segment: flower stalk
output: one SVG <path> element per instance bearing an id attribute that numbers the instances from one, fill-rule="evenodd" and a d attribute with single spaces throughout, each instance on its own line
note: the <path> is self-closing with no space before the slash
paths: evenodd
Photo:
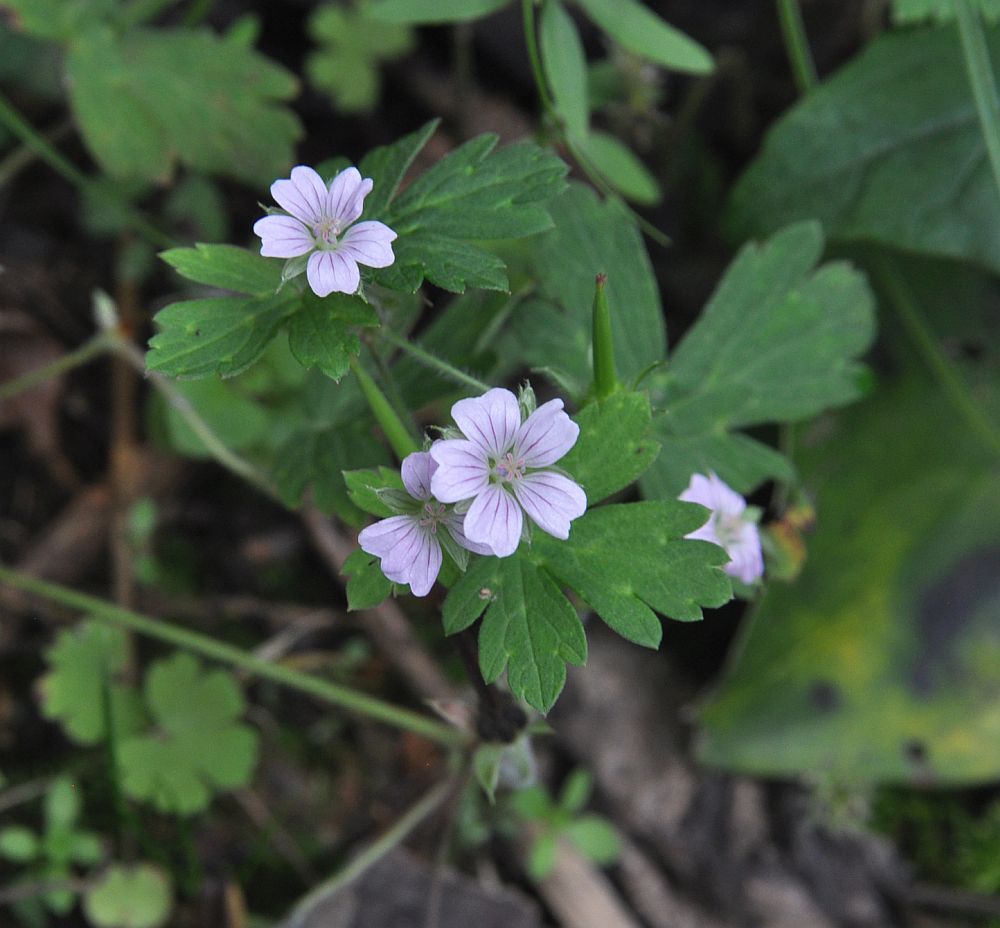
<path id="1" fill-rule="evenodd" d="M 614 346 L 611 319 L 606 290 L 607 274 L 597 274 L 595 282 L 595 295 L 593 304 L 592 333 L 594 384 L 594 395 L 600 401 L 617 391 L 621 386 L 617 376 L 614 354 Z"/>
<path id="2" fill-rule="evenodd" d="M 350 363 L 352 369 L 357 378 L 363 394 L 376 420 L 382 429 L 397 458 L 401 461 L 411 454 L 419 450 L 416 442 L 386 397 L 372 378 L 364 368 L 357 357 L 352 357 Z"/>

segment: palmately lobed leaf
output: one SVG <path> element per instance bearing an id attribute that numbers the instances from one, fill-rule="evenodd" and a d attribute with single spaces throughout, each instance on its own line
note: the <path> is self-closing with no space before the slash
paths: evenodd
<path id="1" fill-rule="evenodd" d="M 298 89 L 294 76 L 254 50 L 205 30 L 186 30 L 134 28 L 120 35 L 105 26 L 73 34 L 67 58 L 71 104 L 86 144 L 103 168 L 112 175 L 163 182 L 169 179 L 178 161 L 194 169 L 231 176 L 254 184 L 268 183 L 292 162 L 294 142 L 301 136 L 301 127 L 295 115 L 283 105 Z"/>
<path id="2" fill-rule="evenodd" d="M 150 802 L 161 811 L 190 814 L 207 807 L 214 790 L 242 786 L 250 779 L 257 756 L 258 738 L 255 731 L 237 721 L 244 710 L 243 696 L 231 674 L 221 670 L 203 672 L 197 660 L 184 652 L 155 663 L 147 674 L 144 688 L 147 704 L 160 733 L 130 738 L 121 744 L 119 759 L 124 790 L 134 798 Z"/>
<path id="3" fill-rule="evenodd" d="M 653 393 L 662 412 L 655 420 L 653 433 L 664 449 L 640 482 L 649 497 L 677 497 L 694 473 L 713 471 L 743 494 L 768 477 L 790 478 L 793 468 L 781 454 L 734 430 L 743 426 L 802 419 L 861 397 L 864 367 L 856 360 L 869 348 L 875 333 L 874 300 L 864 275 L 847 263 L 835 262 L 816 267 L 822 256 L 824 240 L 819 223 L 804 222 L 786 228 L 762 244 L 748 243 L 733 261 L 701 316 L 675 351 L 665 374 L 652 377 Z"/>
<path id="4" fill-rule="evenodd" d="M 281 284 L 281 265 L 249 250 L 230 245 L 197 243 L 193 248 L 174 248 L 161 252 L 159 257 L 172 267 L 182 276 L 195 282 L 247 295 L 266 296 L 276 294 Z"/>

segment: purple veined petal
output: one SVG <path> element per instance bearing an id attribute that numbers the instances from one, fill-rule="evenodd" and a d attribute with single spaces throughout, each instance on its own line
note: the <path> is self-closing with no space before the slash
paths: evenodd
<path id="1" fill-rule="evenodd" d="M 416 521 L 413 516 L 399 515 L 383 519 L 363 529 L 358 536 L 358 543 L 365 552 L 376 557 L 383 558 L 402 540 L 411 532 Z"/>
<path id="2" fill-rule="evenodd" d="M 493 549 L 487 545 L 469 540 L 464 531 L 464 522 L 465 516 L 452 512 L 443 517 L 442 522 L 458 545 L 476 554 L 489 556 L 494 554 Z"/>
<path id="3" fill-rule="evenodd" d="M 519 545 L 523 523 L 522 510 L 513 496 L 498 485 L 490 485 L 487 489 L 476 497 L 466 515 L 463 527 L 466 536 L 471 542 L 488 545 L 497 557 L 505 557 L 514 553 Z"/>
<path id="4" fill-rule="evenodd" d="M 544 531 L 557 538 L 568 539 L 571 521 L 583 515 L 587 506 L 586 495 L 580 486 L 565 476 L 551 471 L 543 471 L 528 474 L 512 486 L 517 499 L 529 517 Z"/>
<path id="5" fill-rule="evenodd" d="M 327 189 L 321 177 L 313 168 L 301 165 L 293 168 L 289 179 L 276 180 L 270 187 L 272 196 L 283 209 L 310 226 L 314 226 L 324 217 L 327 198 Z"/>
<path id="6" fill-rule="evenodd" d="M 519 427 L 514 444 L 515 457 L 524 460 L 526 466 L 532 468 L 552 465 L 566 454 L 576 442 L 579 435 L 579 427 L 563 410 L 563 400 L 554 399 L 537 408 Z"/>
<path id="7" fill-rule="evenodd" d="M 494 457 L 501 457 L 510 450 L 521 421 L 517 399 L 511 391 L 501 388 L 494 388 L 479 397 L 464 399 L 455 403 L 451 411 L 453 419 L 466 437 Z"/>
<path id="8" fill-rule="evenodd" d="M 373 180 L 363 179 L 358 169 L 352 166 L 340 172 L 331 182 L 328 192 L 324 190 L 325 198 L 325 216 L 338 220 L 341 228 L 357 219 L 362 213 L 364 199 L 373 187 Z"/>
<path id="9" fill-rule="evenodd" d="M 356 262 L 338 252 L 328 251 L 319 251 L 310 256 L 307 266 L 307 278 L 310 286 L 317 296 L 324 297 L 333 292 L 341 292 L 351 294 L 356 292 L 360 283 L 360 273 Z"/>
<path id="10" fill-rule="evenodd" d="M 404 459 L 401 466 L 401 474 L 404 485 L 408 493 L 417 500 L 429 500 L 431 496 L 431 478 L 438 465 L 429 452 L 413 452 Z"/>
<path id="11" fill-rule="evenodd" d="M 430 449 L 430 454 L 439 467 L 431 475 L 431 492 L 434 497 L 443 503 L 453 503 L 472 498 L 484 491 L 489 486 L 489 470 L 484 451 L 473 442 L 462 439 L 452 439 L 435 442 Z"/>
<path id="12" fill-rule="evenodd" d="M 260 254 L 267 257 L 290 258 L 304 255 L 314 247 L 313 238 L 305 225 L 299 220 L 291 216 L 270 215 L 257 220 L 252 229 L 262 240 Z"/>
<path id="13" fill-rule="evenodd" d="M 409 516 L 409 525 L 405 531 L 398 534 L 394 543 L 385 554 L 381 556 L 381 567 L 384 573 L 391 579 L 395 579 L 395 575 L 406 576 L 410 566 L 414 561 L 423 544 L 425 536 L 431 534 L 430 529 L 426 526 L 421 525 L 418 517 Z"/>
<path id="14" fill-rule="evenodd" d="M 390 243 L 397 238 L 396 233 L 383 223 L 376 221 L 365 221 L 352 226 L 343 236 L 338 245 L 339 252 L 368 267 L 380 268 L 389 266 L 396 260 Z"/>
<path id="15" fill-rule="evenodd" d="M 423 597 L 430 591 L 438 575 L 442 562 L 442 552 L 440 544 L 435 535 L 427 531 L 421 534 L 421 543 L 410 565 L 408 572 L 408 581 L 411 593 L 417 597 Z"/>
<path id="16" fill-rule="evenodd" d="M 707 513 L 707 521 L 700 527 L 684 536 L 686 539 L 695 540 L 703 540 L 722 546 L 716 531 L 716 518 L 713 512 Z"/>

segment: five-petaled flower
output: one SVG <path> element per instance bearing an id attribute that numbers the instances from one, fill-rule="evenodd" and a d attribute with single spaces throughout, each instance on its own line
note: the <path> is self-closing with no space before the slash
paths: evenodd
<path id="1" fill-rule="evenodd" d="M 707 476 L 695 473 L 691 478 L 689 485 L 680 495 L 679 500 L 701 504 L 712 511 L 704 526 L 684 537 L 709 541 L 722 547 L 731 558 L 724 568 L 725 572 L 747 584 L 753 583 L 763 575 L 764 565 L 758 526 L 748 517 L 746 500 L 719 478 L 713 471 Z"/>
<path id="2" fill-rule="evenodd" d="M 414 452 L 402 461 L 401 474 L 406 491 L 414 501 L 411 511 L 381 520 L 362 530 L 358 538 L 361 548 L 367 553 L 380 558 L 382 571 L 388 579 L 401 584 L 409 584 L 411 592 L 418 597 L 425 596 L 434 584 L 442 563 L 442 545 L 453 539 L 460 546 L 478 554 L 493 554 L 488 547 L 469 541 L 462 529 L 462 516 L 432 497 L 431 479 L 437 465 L 428 452 Z"/>
<path id="3" fill-rule="evenodd" d="M 546 533 L 561 539 L 568 538 L 571 521 L 584 513 L 588 502 L 581 486 L 550 467 L 570 450 L 577 440 L 579 428 L 563 410 L 563 400 L 556 399 L 543 404 L 522 422 L 519 404 L 513 393 L 497 387 L 479 397 L 460 400 L 452 408 L 452 417 L 466 438 L 441 440 L 431 446 L 430 453 L 439 466 L 431 477 L 431 490 L 437 499 L 450 504 L 471 500 L 464 521 L 464 533 L 471 542 L 489 546 L 497 557 L 512 555 L 520 543 L 524 513 Z"/>
<path id="4" fill-rule="evenodd" d="M 327 187 L 314 168 L 299 165 L 292 169 L 290 178 L 275 181 L 270 188 L 272 196 L 288 215 L 272 214 L 258 220 L 252 229 L 262 240 L 260 254 L 267 257 L 296 258 L 309 254 L 306 271 L 309 285 L 318 296 L 325 297 L 332 292 L 355 293 L 360 285 L 359 264 L 376 268 L 387 267 L 395 261 L 391 243 L 397 236 L 389 227 L 378 221 L 355 222 L 362 213 L 364 199 L 373 187 L 373 180 L 363 177 L 354 166 L 339 172 Z"/>

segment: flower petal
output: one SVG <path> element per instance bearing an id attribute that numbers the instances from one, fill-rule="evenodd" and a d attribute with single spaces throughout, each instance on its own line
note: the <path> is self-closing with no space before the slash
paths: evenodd
<path id="1" fill-rule="evenodd" d="M 487 488 L 489 471 L 484 452 L 473 442 L 461 439 L 451 439 L 435 442 L 430 449 L 430 454 L 438 466 L 431 476 L 431 491 L 434 497 L 445 503 L 454 503 L 474 497 Z"/>
<path id="2" fill-rule="evenodd" d="M 482 555 L 494 555 L 493 549 L 487 545 L 469 540 L 464 531 L 464 522 L 465 516 L 451 511 L 443 517 L 442 522 L 456 542 L 462 547 L 474 553 Z"/>
<path id="3" fill-rule="evenodd" d="M 363 529 L 358 536 L 358 542 L 363 551 L 373 556 L 381 558 L 385 557 L 393 547 L 406 537 L 412 529 L 416 521 L 412 516 L 399 515 L 383 519 Z"/>
<path id="4" fill-rule="evenodd" d="M 427 500 L 431 498 L 431 476 L 438 466 L 429 452 L 413 452 L 404 459 L 401 466 L 401 474 L 404 485 L 408 493 L 416 499 Z"/>
<path id="5" fill-rule="evenodd" d="M 563 410 L 563 400 L 554 399 L 539 407 L 528 417 L 518 430 L 515 442 L 515 458 L 523 458 L 527 467 L 542 467 L 551 465 L 564 456 L 575 444 L 579 435 L 580 428 Z"/>
<path id="6" fill-rule="evenodd" d="M 494 457 L 501 457 L 510 449 L 520 424 L 520 410 L 515 396 L 511 391 L 495 387 L 479 397 L 460 400 L 453 405 L 451 412 L 453 418 L 466 437 Z"/>
<path id="7" fill-rule="evenodd" d="M 397 238 L 396 233 L 383 223 L 375 221 L 365 221 L 357 224 L 348 229 L 338 244 L 338 251 L 348 256 L 357 262 L 366 266 L 378 268 L 390 266 L 396 260 L 390 243 Z"/>
<path id="8" fill-rule="evenodd" d="M 437 578 L 442 562 L 442 552 L 440 544 L 436 537 L 430 532 L 423 532 L 421 536 L 421 544 L 409 566 L 408 581 L 411 593 L 415 596 L 420 597 L 427 595 Z"/>
<path id="9" fill-rule="evenodd" d="M 746 507 L 745 499 L 712 472 L 707 476 L 700 474 L 693 474 L 687 488 L 680 494 L 679 499 L 683 501 L 699 503 L 717 513 L 735 515 L 743 512 Z"/>
<path id="10" fill-rule="evenodd" d="M 291 216 L 270 215 L 257 220 L 252 229 L 262 240 L 260 254 L 267 257 L 290 258 L 304 255 L 314 247 L 313 239 L 306 226 L 299 220 Z"/>
<path id="11" fill-rule="evenodd" d="M 521 509 L 514 497 L 498 485 L 491 485 L 477 496 L 466 515 L 463 527 L 467 538 L 476 543 L 488 545 L 497 557 L 505 557 L 514 553 L 519 545 L 523 523 L 523 517 Z"/>
<path id="12" fill-rule="evenodd" d="M 726 548 L 731 560 L 723 569 L 729 575 L 737 578 L 747 584 L 751 584 L 761 577 L 764 571 L 764 563 L 758 527 L 750 522 L 745 522 L 740 531 L 739 537 L 735 541 L 730 543 Z"/>
<path id="13" fill-rule="evenodd" d="M 338 252 L 320 251 L 310 256 L 307 266 L 307 278 L 310 286 L 317 296 L 324 297 L 332 292 L 355 293 L 360 283 L 360 273 L 356 262 Z"/>
<path id="14" fill-rule="evenodd" d="M 272 196 L 279 205 L 289 213 L 308 225 L 313 226 L 323 218 L 327 199 L 327 188 L 319 174 L 313 168 L 301 165 L 293 168 L 289 179 L 276 180 L 270 187 Z"/>
<path id="15" fill-rule="evenodd" d="M 586 495 L 580 486 L 565 476 L 552 471 L 542 471 L 528 474 L 522 479 L 514 482 L 513 489 L 517 499 L 528 515 L 543 531 L 560 539 L 568 539 L 571 521 L 583 515 L 587 506 Z"/>
<path id="16" fill-rule="evenodd" d="M 352 166 L 338 173 L 331 183 L 328 192 L 324 189 L 325 199 L 325 215 L 339 221 L 341 228 L 357 219 L 362 213 L 364 199 L 374 186 L 371 178 L 363 179 L 358 169 Z"/>

